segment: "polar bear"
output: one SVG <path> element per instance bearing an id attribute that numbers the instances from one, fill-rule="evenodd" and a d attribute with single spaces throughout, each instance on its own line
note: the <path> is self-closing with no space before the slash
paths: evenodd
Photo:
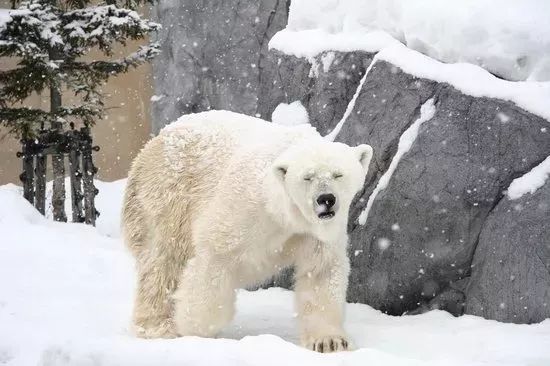
<path id="1" fill-rule="evenodd" d="M 352 147 L 326 140 L 310 126 L 281 126 L 260 119 L 226 111 L 210 111 L 185 116 L 164 128 L 158 136 L 149 141 L 133 162 L 129 175 L 122 209 L 122 223 L 125 242 L 136 259 L 137 283 L 134 311 L 134 323 L 138 336 L 150 338 L 192 335 L 208 337 L 216 335 L 233 317 L 236 289 L 260 283 L 289 266 L 295 266 L 295 295 L 301 341 L 304 347 L 321 352 L 341 351 L 348 348 L 348 341 L 342 324 L 349 269 L 349 261 L 346 253 L 348 212 L 351 201 L 363 184 L 372 154 L 372 148 L 367 145 Z"/>

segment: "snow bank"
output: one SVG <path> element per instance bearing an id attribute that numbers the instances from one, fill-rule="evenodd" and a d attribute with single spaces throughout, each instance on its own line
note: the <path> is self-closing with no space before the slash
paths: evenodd
<path id="1" fill-rule="evenodd" d="M 303 53 L 323 50 L 322 38 L 310 34 L 330 34 L 324 43 L 328 50 L 335 44 L 334 39 L 340 38 L 347 45 L 360 46 L 362 37 L 367 37 L 371 31 L 382 31 L 411 48 L 444 62 L 467 62 L 479 65 L 493 73 L 510 80 L 550 81 L 550 23 L 547 18 L 550 13 L 550 2 L 543 0 L 464 0 L 460 1 L 422 0 L 415 1 L 403 0 L 292 0 L 291 4 L 288 25 L 285 32 L 292 32 L 293 36 L 287 35 L 284 43 L 275 37 L 272 46 L 278 48 L 282 45 L 288 52 L 293 48 Z M 296 32 L 309 32 L 310 36 L 297 36 Z M 304 38 L 309 38 L 312 42 L 304 42 Z"/>
<path id="2" fill-rule="evenodd" d="M 359 216 L 358 220 L 359 224 L 364 225 L 368 217 L 369 212 L 378 193 L 386 188 L 402 157 L 409 151 L 417 137 L 421 125 L 435 116 L 435 107 L 433 99 L 428 99 L 421 107 L 419 118 L 409 126 L 401 136 L 399 140 L 397 150 L 387 170 L 380 178 L 375 188 L 369 198 L 366 206 Z"/>
<path id="3" fill-rule="evenodd" d="M 21 188 L 12 185 L 0 186 L 0 290 L 0 364 L 11 366 L 53 365 L 244 365 L 357 365 L 416 366 L 546 365 L 550 364 L 550 320 L 534 325 L 504 324 L 471 316 L 456 318 L 442 311 L 434 311 L 418 316 L 391 317 L 362 304 L 348 304 L 346 326 L 357 349 L 353 352 L 325 355 L 308 351 L 295 345 L 297 337 L 291 292 L 280 289 L 272 289 L 255 292 L 239 291 L 236 317 L 217 339 L 190 337 L 168 340 L 141 340 L 130 336 L 129 328 L 134 282 L 133 262 L 119 239 L 102 235 L 97 229 L 81 224 L 56 223 L 42 217 L 21 197 Z M 123 181 L 112 183 L 95 182 L 105 196 L 97 201 L 101 212 L 118 212 L 122 194 Z"/>
<path id="4" fill-rule="evenodd" d="M 527 173 L 520 177 L 513 180 L 507 191 L 507 195 L 510 200 L 518 199 L 528 193 L 533 194 L 540 188 L 543 186 L 550 175 L 550 156 Z"/>
<path id="5" fill-rule="evenodd" d="M 272 114 L 271 119 L 275 124 L 294 126 L 292 125 L 309 124 L 309 118 L 307 111 L 300 101 L 295 101 L 289 104 L 284 103 L 280 103 L 275 109 Z"/>

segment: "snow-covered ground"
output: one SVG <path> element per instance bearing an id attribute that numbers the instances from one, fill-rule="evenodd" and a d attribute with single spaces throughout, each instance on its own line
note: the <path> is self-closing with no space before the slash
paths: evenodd
<path id="1" fill-rule="evenodd" d="M 304 55 L 309 52 L 329 49 L 347 51 L 361 49 L 373 51 L 373 47 L 381 47 L 390 43 L 392 38 L 417 51 L 444 62 L 466 62 L 476 64 L 502 77 L 513 80 L 550 81 L 550 23 L 548 19 L 550 12 L 550 2 L 546 0 L 447 0 L 292 0 L 291 4 L 288 25 L 284 31 L 274 37 L 276 48 L 283 47 L 292 53 L 291 48 Z"/>
<path id="2" fill-rule="evenodd" d="M 111 183 L 97 182 L 100 192 L 97 203 L 102 214 L 96 228 L 78 224 L 54 223 L 40 216 L 21 196 L 20 188 L 10 185 L 0 187 L 0 365 L 278 365 L 438 365 L 519 365 L 550 366 L 550 320 L 534 325 L 504 324 L 471 316 L 455 318 L 444 312 L 436 311 L 416 316 L 393 317 L 385 315 L 365 305 L 348 304 L 346 326 L 357 349 L 352 352 L 328 355 L 315 353 L 298 347 L 291 292 L 279 289 L 239 293 L 236 318 L 216 340 L 191 337 L 169 340 L 143 340 L 134 338 L 129 332 L 132 295 L 134 285 L 132 260 L 123 248 L 118 229 L 118 214 L 124 181 Z"/>

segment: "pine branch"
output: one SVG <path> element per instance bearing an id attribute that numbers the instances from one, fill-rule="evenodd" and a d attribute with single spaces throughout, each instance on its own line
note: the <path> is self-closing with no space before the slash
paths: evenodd
<path id="1" fill-rule="evenodd" d="M 61 71 L 65 73 L 87 73 L 94 74 L 98 80 L 103 79 L 105 80 L 111 76 L 128 71 L 130 67 L 136 67 L 144 63 L 149 61 L 160 53 L 160 47 L 158 43 L 153 43 L 147 46 L 141 46 L 139 50 L 129 55 L 122 59 L 113 61 L 94 61 L 89 63 L 83 62 L 74 62 L 66 63 L 61 66 Z"/>
<path id="2" fill-rule="evenodd" d="M 69 53 L 69 57 L 74 57 L 82 55 L 90 48 L 97 47 L 105 54 L 109 56 L 112 55 L 112 48 L 115 43 L 119 43 L 125 45 L 127 39 L 143 39 L 148 33 L 160 29 L 160 25 L 150 21 L 142 20 L 136 11 L 122 8 L 118 8 L 114 5 L 105 5 L 82 9 L 78 9 L 64 13 L 62 17 L 66 39 L 70 42 L 71 47 L 66 49 Z"/>
<path id="3" fill-rule="evenodd" d="M 45 62 L 43 59 L 24 59 L 19 62 L 19 68 L 10 70 L 0 71 L 0 99 L 6 102 L 15 103 L 21 102 L 34 92 L 39 93 L 43 90 L 51 85 L 57 84 L 56 79 L 58 74 L 59 64 L 52 61 Z"/>
<path id="4" fill-rule="evenodd" d="M 9 17 L 8 21 L 0 26 L 0 56 L 13 56 L 25 58 L 47 58 L 49 48 L 63 43 L 59 30 L 60 22 L 59 16 L 61 13 L 60 9 L 53 7 L 46 1 L 35 1 L 24 1 L 19 9 L 10 11 Z"/>
<path id="5" fill-rule="evenodd" d="M 86 126 L 90 126 L 94 125 L 96 119 L 101 119 L 103 115 L 103 107 L 95 104 L 85 104 L 77 106 L 62 107 L 55 113 L 51 113 L 40 109 L 24 107 L 18 108 L 0 108 L 0 125 L 6 127 L 9 133 L 15 135 L 19 138 L 34 138 L 44 126 L 49 126 L 54 122 L 58 122 L 66 125 L 68 119 L 73 119 L 82 120 Z"/>
<path id="6" fill-rule="evenodd" d="M 52 119 L 49 113 L 40 109 L 36 109 L 23 107 L 21 108 L 0 108 L 0 125 L 4 126 L 8 131 L 8 133 L 16 136 L 19 138 L 31 138 L 36 135 L 36 132 L 49 121 Z"/>
<path id="7" fill-rule="evenodd" d="M 47 59 L 47 55 L 42 48 L 32 42 L 21 42 L 13 40 L 8 40 L 0 39 L 0 57 L 31 57 Z"/>
<path id="8" fill-rule="evenodd" d="M 107 0 L 104 2 L 108 5 L 116 5 L 120 7 L 128 8 L 134 10 L 141 4 L 153 4 L 157 2 L 157 0 Z M 83 8 L 92 2 L 89 0 L 66 0 L 64 1 L 59 1 L 62 3 L 69 9 Z M 22 1 L 20 0 L 10 0 L 11 7 L 15 9 Z"/>

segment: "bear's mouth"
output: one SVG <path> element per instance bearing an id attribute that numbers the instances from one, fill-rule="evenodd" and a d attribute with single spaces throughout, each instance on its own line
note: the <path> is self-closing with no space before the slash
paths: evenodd
<path id="1" fill-rule="evenodd" d="M 325 220 L 333 218 L 335 216 L 335 212 L 333 211 L 325 211 L 327 212 L 322 212 L 318 214 L 318 217 L 323 220 Z"/>

